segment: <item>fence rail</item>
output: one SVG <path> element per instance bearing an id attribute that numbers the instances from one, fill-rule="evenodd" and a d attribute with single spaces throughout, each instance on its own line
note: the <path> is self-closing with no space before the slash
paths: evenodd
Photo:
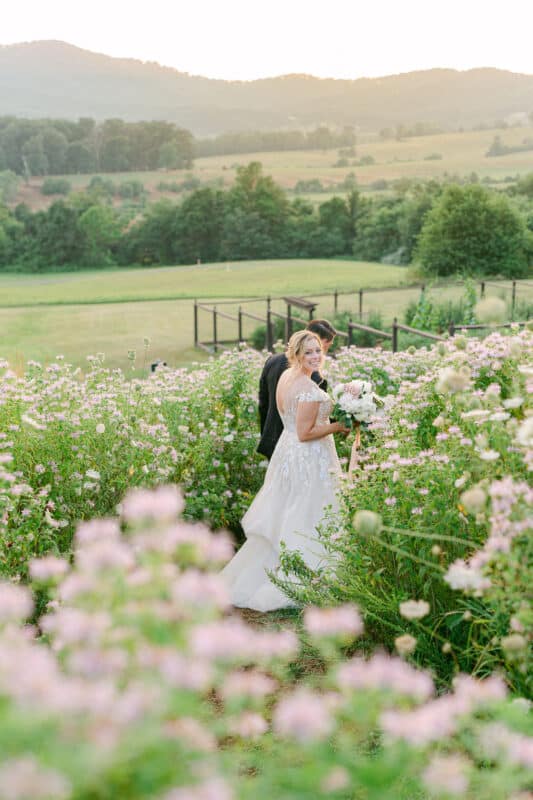
<path id="1" fill-rule="evenodd" d="M 307 324 L 304 320 L 292 314 L 292 306 L 301 307 L 308 311 L 310 320 L 317 304 L 306 302 L 306 298 L 333 298 L 333 312 L 337 313 L 339 297 L 353 295 L 357 300 L 357 309 L 358 323 L 349 318 L 346 331 L 338 331 L 338 335 L 349 345 L 353 344 L 355 331 L 363 331 L 380 339 L 391 341 L 393 352 L 397 352 L 399 345 L 399 333 L 404 332 L 434 341 L 441 341 L 446 337 L 399 323 L 395 316 L 389 332 L 363 324 L 364 295 L 372 293 L 419 289 L 423 294 L 427 288 L 424 282 L 410 285 L 391 287 L 377 287 L 310 294 L 297 297 L 278 296 L 243 298 L 236 300 L 218 300 L 212 305 L 194 300 L 194 345 L 211 353 L 217 353 L 221 347 L 238 344 L 244 341 L 244 329 L 243 320 L 251 319 L 265 326 L 265 348 L 272 352 L 274 344 L 274 331 L 273 320 L 280 319 L 284 321 L 284 339 L 288 341 L 296 326 Z M 496 287 L 501 290 L 511 291 L 511 314 L 515 312 L 517 293 L 517 280 L 498 283 L 490 280 L 479 281 L 480 298 L 485 297 L 487 287 Z M 201 311 L 211 316 L 212 338 L 207 341 L 201 341 L 199 333 L 199 315 Z M 524 325 L 525 323 L 507 323 L 495 326 L 479 324 L 471 325 L 462 325 L 451 323 L 448 328 L 449 335 L 453 336 L 457 330 L 481 330 L 491 327 L 508 327 L 512 324 Z M 222 338 L 219 335 L 219 318 L 237 323 L 237 338 Z M 264 316 L 242 309 L 243 304 L 262 302 L 266 304 Z M 237 315 L 220 310 L 219 305 L 234 304 L 239 303 Z M 432 288 L 451 288 L 463 286 L 464 280 L 453 283 L 432 284 Z M 272 301 L 283 301 L 287 304 L 285 314 L 272 309 Z M 533 286 L 533 282 L 521 281 L 520 286 Z"/>

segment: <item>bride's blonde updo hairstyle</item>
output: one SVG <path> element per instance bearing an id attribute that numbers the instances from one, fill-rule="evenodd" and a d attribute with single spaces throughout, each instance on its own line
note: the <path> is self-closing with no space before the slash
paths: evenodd
<path id="1" fill-rule="evenodd" d="M 322 344 L 320 338 L 314 333 L 308 330 L 302 330 L 293 334 L 288 342 L 286 354 L 290 365 L 292 367 L 298 366 L 302 361 L 307 339 L 315 340 L 319 344 L 322 350 Z"/>

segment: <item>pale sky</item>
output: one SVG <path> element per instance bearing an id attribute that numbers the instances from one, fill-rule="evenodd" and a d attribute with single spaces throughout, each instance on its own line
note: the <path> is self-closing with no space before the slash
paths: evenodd
<path id="1" fill-rule="evenodd" d="M 4 11 L 0 25 L 0 45 L 44 39 L 62 40 L 84 48 L 110 55 L 157 62 L 193 74 L 216 78 L 248 80 L 291 73 L 306 73 L 321 77 L 351 78 L 374 77 L 436 67 L 463 69 L 489 66 L 533 75 L 533 4 L 532 0 L 390 0 L 203 0 L 93 0 L 82 4 L 72 0 L 4 0 L 10 7 Z"/>

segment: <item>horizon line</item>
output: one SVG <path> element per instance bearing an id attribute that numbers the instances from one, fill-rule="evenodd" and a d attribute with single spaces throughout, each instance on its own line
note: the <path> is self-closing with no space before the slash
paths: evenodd
<path id="1" fill-rule="evenodd" d="M 35 39 L 24 41 L 12 42 L 4 44 L 0 42 L 0 49 L 43 44 L 57 44 L 95 55 L 119 61 L 132 61 L 144 65 L 154 65 L 192 78 L 229 83 L 252 83 L 260 81 L 275 80 L 287 78 L 307 78 L 319 81 L 337 81 L 348 82 L 380 80 L 414 74 L 436 71 L 464 73 L 486 70 L 502 72 L 529 77 L 533 77 L 533 73 L 517 72 L 511 69 L 486 65 L 466 68 L 435 66 L 372 76 L 363 75 L 356 78 L 321 76 L 303 72 L 293 72 L 250 78 L 224 78 L 192 73 L 186 70 L 150 59 L 146 60 L 135 56 L 117 56 L 97 50 L 92 50 L 61 39 Z"/>

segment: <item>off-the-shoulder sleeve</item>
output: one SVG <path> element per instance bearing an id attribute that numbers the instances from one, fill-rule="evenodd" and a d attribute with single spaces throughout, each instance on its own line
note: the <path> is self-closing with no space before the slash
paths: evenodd
<path id="1" fill-rule="evenodd" d="M 324 400 L 324 393 L 319 389 L 318 388 L 299 392 L 296 396 L 297 401 L 310 402 L 319 402 Z"/>

